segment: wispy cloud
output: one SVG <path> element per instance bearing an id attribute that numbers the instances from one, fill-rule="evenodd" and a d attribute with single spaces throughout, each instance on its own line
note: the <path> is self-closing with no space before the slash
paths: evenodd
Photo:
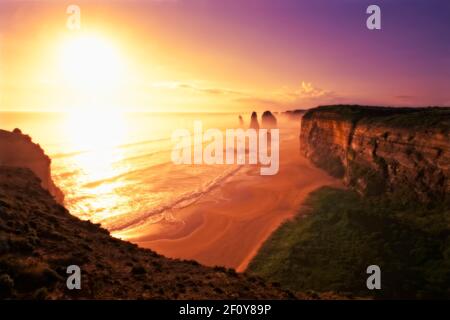
<path id="1" fill-rule="evenodd" d="M 169 81 L 165 81 L 161 82 L 152 83 L 151 88 L 170 89 L 174 90 L 179 89 L 188 90 L 196 92 L 214 95 L 244 96 L 248 94 L 246 92 L 231 89 L 211 86 L 205 86 L 194 82 L 190 83 L 189 82 Z"/>
<path id="2" fill-rule="evenodd" d="M 343 96 L 331 90 L 324 89 L 307 81 L 301 81 L 298 87 L 293 88 L 285 87 L 275 92 L 272 99 L 276 101 L 280 104 L 288 108 L 306 108 L 320 105 L 340 103 L 346 99 Z"/>
<path id="3" fill-rule="evenodd" d="M 299 86 L 295 88 L 291 88 L 285 87 L 281 89 L 265 92 L 254 92 L 207 85 L 207 81 L 194 81 L 188 82 L 174 81 L 153 82 L 150 86 L 155 89 L 170 90 L 182 90 L 205 95 L 227 98 L 243 107 L 251 107 L 255 109 L 280 109 L 300 107 L 310 107 L 322 104 L 329 104 L 341 102 L 342 98 L 333 91 L 323 89 L 314 85 L 310 82 L 305 81 L 301 81 Z"/>
<path id="4" fill-rule="evenodd" d="M 271 109 L 271 110 L 279 108 L 285 105 L 285 104 L 278 100 L 274 99 L 258 97 L 254 97 L 248 96 L 250 97 L 245 97 L 236 99 L 235 101 L 243 105 L 248 107 L 252 107 L 254 109 Z"/>
<path id="5" fill-rule="evenodd" d="M 410 101 L 414 99 L 416 97 L 409 95 L 396 95 L 398 96 L 394 96 L 394 98 L 399 100 L 406 101 Z"/>
<path id="6" fill-rule="evenodd" d="M 307 99 L 316 99 L 323 98 L 336 97 L 336 94 L 332 91 L 323 89 L 315 86 L 310 82 L 302 81 L 299 87 L 293 90 L 285 90 L 285 92 L 282 92 L 287 98 L 296 100 Z"/>

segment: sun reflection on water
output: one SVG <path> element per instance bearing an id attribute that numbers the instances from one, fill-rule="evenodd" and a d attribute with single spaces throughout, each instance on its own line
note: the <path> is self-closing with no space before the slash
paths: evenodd
<path id="1" fill-rule="evenodd" d="M 67 139 L 72 150 L 86 151 L 76 157 L 77 173 L 74 178 L 74 185 L 84 189 L 87 197 L 86 201 L 77 201 L 73 211 L 83 217 L 87 212 L 92 220 L 99 222 L 114 215 L 122 214 L 121 210 L 112 210 L 130 199 L 117 191 L 125 186 L 125 182 L 115 178 L 126 172 L 129 168 L 117 165 L 124 157 L 123 150 L 116 147 L 126 142 L 126 123 L 124 115 L 118 112 L 111 111 L 105 112 L 96 112 L 84 111 L 67 114 Z M 108 182 L 114 178 L 114 182 Z M 103 209 L 109 208 L 108 212 Z"/>

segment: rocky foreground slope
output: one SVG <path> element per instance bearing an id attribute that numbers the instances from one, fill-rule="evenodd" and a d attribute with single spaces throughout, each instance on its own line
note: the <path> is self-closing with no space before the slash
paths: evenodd
<path id="1" fill-rule="evenodd" d="M 79 298 L 92 299 L 270 299 L 282 299 L 300 297 L 307 298 L 306 295 L 296 295 L 265 282 L 261 278 L 238 274 L 232 269 L 203 267 L 194 261 L 184 261 L 169 259 L 147 249 L 142 249 L 130 243 L 111 237 L 108 231 L 88 221 L 82 221 L 73 216 L 50 195 L 48 191 L 42 188 L 41 182 L 29 169 L 0 166 L 0 299 L 42 298 L 63 299 Z M 81 269 L 81 290 L 68 290 L 66 286 L 67 268 L 71 265 L 78 265 Z"/>
<path id="2" fill-rule="evenodd" d="M 343 177 L 346 184 L 367 195 L 381 194 L 386 192 L 409 193 L 424 201 L 442 200 L 450 191 L 450 108 L 393 108 L 350 106 L 339 105 L 320 107 L 310 110 L 303 116 L 300 136 L 301 152 L 315 164 L 337 177 Z"/>

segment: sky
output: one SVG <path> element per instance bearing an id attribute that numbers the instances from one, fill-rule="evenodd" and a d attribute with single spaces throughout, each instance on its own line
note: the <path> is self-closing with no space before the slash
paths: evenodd
<path id="1" fill-rule="evenodd" d="M 113 108 L 123 111 L 228 112 L 270 109 L 276 111 L 314 107 L 318 105 L 344 103 L 374 105 L 409 106 L 450 105 L 450 0 L 313 0 L 184 0 L 36 1 L 0 0 L 0 110 L 17 111 L 70 111 L 82 108 Z M 366 26 L 367 6 L 377 4 L 381 10 L 381 30 L 369 30 Z M 75 3 L 81 10 L 81 30 L 67 29 L 67 6 Z"/>

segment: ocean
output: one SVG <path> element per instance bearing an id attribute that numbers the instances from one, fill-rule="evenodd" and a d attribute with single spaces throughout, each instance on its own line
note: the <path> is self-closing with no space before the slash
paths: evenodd
<path id="1" fill-rule="evenodd" d="M 101 224 L 111 231 L 119 231 L 139 224 L 174 219 L 171 215 L 171 210 L 187 206 L 242 168 L 236 165 L 175 165 L 171 160 L 171 153 L 174 146 L 171 136 L 175 129 L 187 129 L 192 133 L 194 121 L 198 120 L 202 121 L 204 129 L 215 128 L 222 129 L 239 127 L 238 114 L 161 114 L 141 113 L 111 114 L 79 113 L 10 113 L 0 113 L 0 128 L 8 130 L 20 128 L 24 134 L 30 135 L 35 143 L 39 143 L 52 160 L 52 178 L 65 194 L 65 205 L 71 213 L 82 219 Z"/>

